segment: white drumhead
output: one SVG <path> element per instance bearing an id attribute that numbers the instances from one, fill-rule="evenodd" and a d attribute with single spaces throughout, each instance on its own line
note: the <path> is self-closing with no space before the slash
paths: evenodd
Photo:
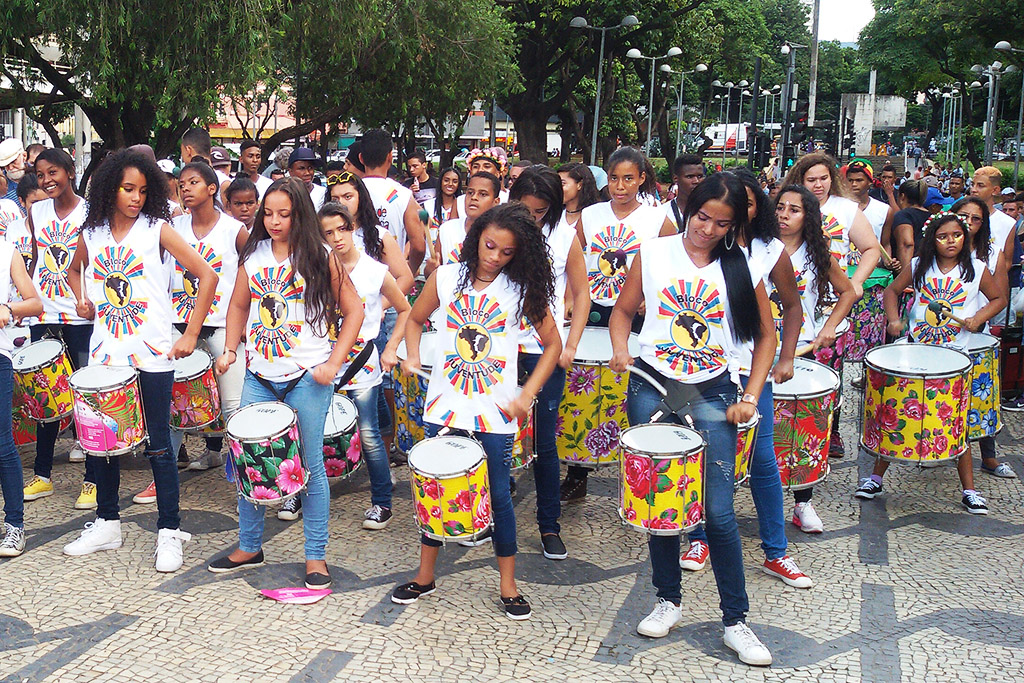
<path id="1" fill-rule="evenodd" d="M 954 349 L 933 345 L 910 343 L 886 345 L 869 350 L 865 356 L 865 362 L 878 368 L 896 375 L 943 376 L 962 373 L 972 366 L 970 359 L 962 353 Z"/>
<path id="2" fill-rule="evenodd" d="M 14 372 L 21 372 L 28 368 L 36 368 L 49 363 L 59 356 L 63 347 L 60 341 L 52 339 L 45 339 L 30 344 L 13 355 L 12 362 Z"/>
<path id="3" fill-rule="evenodd" d="M 196 349 L 193 353 L 184 358 L 178 359 L 173 361 L 174 371 L 174 377 L 175 381 L 182 381 L 186 379 L 192 378 L 206 371 L 212 364 L 212 357 L 205 351 L 201 349 Z"/>
<path id="4" fill-rule="evenodd" d="M 354 402 L 345 396 L 338 394 L 334 394 L 332 398 L 332 402 L 327 414 L 324 430 L 324 435 L 334 435 L 346 432 L 355 424 L 357 417 L 357 411 Z"/>
<path id="5" fill-rule="evenodd" d="M 431 476 L 443 477 L 471 470 L 484 458 L 484 451 L 481 445 L 473 439 L 455 436 L 441 436 L 420 441 L 408 453 L 408 464 L 414 471 Z"/>
<path id="6" fill-rule="evenodd" d="M 608 329 L 600 327 L 585 327 L 575 354 L 575 361 L 583 363 L 607 363 L 612 355 L 612 347 Z M 637 334 L 631 333 L 627 343 L 628 352 L 634 358 L 638 357 L 640 352 Z"/>
<path id="7" fill-rule="evenodd" d="M 692 429 L 678 425 L 659 423 L 634 426 L 625 430 L 620 437 L 621 444 L 628 449 L 639 452 L 663 455 L 667 455 L 688 453 L 704 445 L 704 441 L 698 432 Z"/>
<path id="8" fill-rule="evenodd" d="M 295 417 L 294 411 L 284 403 L 278 402 L 259 402 L 243 407 L 230 416 L 227 422 L 226 428 L 229 435 L 237 439 L 249 441 L 267 438 L 277 435 L 291 426 Z"/>
<path id="9" fill-rule="evenodd" d="M 436 332 L 424 332 L 421 336 L 419 349 L 420 349 L 421 368 L 428 372 L 431 370 L 436 344 L 436 340 L 437 336 Z M 400 361 L 407 359 L 407 349 L 404 337 L 400 343 L 398 348 L 396 354 Z"/>
<path id="10" fill-rule="evenodd" d="M 774 384 L 772 389 L 774 397 L 803 397 L 818 396 L 838 389 L 840 382 L 839 375 L 831 368 L 813 360 L 798 357 L 794 359 L 794 376 L 785 382 Z"/>
<path id="11" fill-rule="evenodd" d="M 849 319 L 843 318 L 840 322 L 836 327 L 836 335 L 837 337 L 848 332 L 850 328 L 850 324 Z"/>
<path id="12" fill-rule="evenodd" d="M 137 375 L 134 368 L 121 366 L 91 365 L 74 372 L 69 379 L 71 386 L 79 390 L 92 391 L 106 389 L 111 387 L 125 385 Z"/>
<path id="13" fill-rule="evenodd" d="M 1000 344 L 999 339 L 991 335 L 984 333 L 972 333 L 970 337 L 970 342 L 968 345 L 968 353 L 976 353 L 985 350 L 996 348 Z"/>

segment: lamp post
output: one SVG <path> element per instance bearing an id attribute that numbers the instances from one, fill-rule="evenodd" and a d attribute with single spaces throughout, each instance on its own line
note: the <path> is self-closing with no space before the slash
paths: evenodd
<path id="1" fill-rule="evenodd" d="M 652 137 L 654 90 L 656 73 L 656 65 L 657 61 L 674 57 L 682 54 L 682 50 L 678 47 L 670 47 L 665 55 L 657 56 L 645 56 L 639 49 L 635 48 L 630 49 L 626 54 L 627 58 L 640 59 L 647 59 L 652 62 L 651 71 L 650 97 L 648 111 L 648 123 L 647 130 L 646 153 L 649 157 Z"/>
<path id="2" fill-rule="evenodd" d="M 739 133 L 743 126 L 742 117 L 743 119 L 743 96 L 752 96 L 749 90 L 744 89 L 740 91 L 739 100 L 739 106 L 737 128 L 737 137 L 736 144 L 734 147 L 734 159 L 738 162 L 738 152 L 740 137 Z M 746 88 L 750 85 L 745 79 L 738 84 L 738 88 Z"/>
<path id="3" fill-rule="evenodd" d="M 664 65 L 660 68 L 667 73 L 678 73 L 680 77 L 677 102 L 677 128 L 675 152 L 675 156 L 679 156 L 681 141 L 681 131 L 683 119 L 684 91 L 685 76 L 690 74 L 707 72 L 707 66 L 702 63 L 698 63 L 693 69 L 684 71 L 673 71 L 669 65 Z"/>
<path id="4" fill-rule="evenodd" d="M 724 127 L 722 147 L 721 151 L 722 155 L 721 161 L 723 170 L 725 165 L 726 151 L 728 136 L 728 131 L 731 103 L 731 90 L 736 88 L 735 84 L 730 81 L 723 84 L 717 79 L 710 85 L 726 90 L 726 97 L 722 99 L 725 106 L 725 110 L 723 123 Z"/>
<path id="5" fill-rule="evenodd" d="M 599 116 L 603 68 L 603 61 L 606 33 L 612 30 L 631 27 L 638 25 L 639 21 L 635 15 L 626 15 L 618 25 L 606 27 L 598 27 L 590 26 L 586 18 L 577 16 L 570 22 L 570 26 L 574 28 L 599 31 L 601 35 L 597 80 L 590 161 L 590 165 L 596 165 L 596 156 L 599 125 Z"/>
<path id="6" fill-rule="evenodd" d="M 785 87 L 780 104 L 782 108 L 782 126 L 780 142 L 781 149 L 779 154 L 780 162 L 780 168 L 784 173 L 786 169 L 787 154 L 790 137 L 789 129 L 792 103 L 793 86 L 795 73 L 795 49 L 808 47 L 807 46 L 787 41 L 780 47 L 780 53 L 789 58 Z"/>
<path id="7" fill-rule="evenodd" d="M 985 164 L 991 165 L 994 152 L 995 132 L 997 117 L 999 90 L 999 81 L 1002 75 L 1015 71 L 1016 67 L 1011 65 L 1004 68 L 1002 62 L 994 61 L 990 65 L 984 66 L 977 64 L 970 68 L 976 74 L 988 76 L 989 80 L 988 86 L 989 90 L 986 123 L 985 148 Z"/>
<path id="8" fill-rule="evenodd" d="M 1013 186 L 1017 189 L 1018 183 L 1018 177 L 1021 154 L 1022 124 L 1024 124 L 1024 75 L 1022 75 L 1021 94 L 1021 101 L 1019 106 L 1017 131 L 1015 141 L 1015 151 L 1014 174 Z M 995 46 L 996 50 L 1012 54 L 1017 53 L 1024 53 L 1024 49 L 1012 47 L 1010 43 L 1004 40 L 998 42 Z"/>

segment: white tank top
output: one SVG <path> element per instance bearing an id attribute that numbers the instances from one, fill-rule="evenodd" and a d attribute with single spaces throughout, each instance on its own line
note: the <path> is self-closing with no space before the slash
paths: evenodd
<path id="1" fill-rule="evenodd" d="M 407 241 L 407 229 L 404 222 L 405 212 L 412 198 L 411 190 L 388 178 L 372 177 L 364 177 L 363 182 L 370 194 L 380 222 L 395 238 L 403 254 Z"/>
<path id="2" fill-rule="evenodd" d="M 376 261 L 364 253 L 360 253 L 360 257 L 349 275 L 362 302 L 364 316 L 356 341 L 338 373 L 339 378 L 347 371 L 350 364 L 367 345 L 371 347 L 370 356 L 362 367 L 346 385 L 344 389 L 359 389 L 374 386 L 381 382 L 381 370 L 378 350 L 373 343 L 379 333 L 383 313 L 382 288 L 388 270 L 387 266 Z M 330 338 L 332 342 L 337 340 L 337 330 L 332 326 L 330 330 Z"/>
<path id="3" fill-rule="evenodd" d="M 19 218 L 12 221 L 8 224 L 5 237 L 6 241 L 13 245 L 23 258 L 27 269 L 29 269 L 29 265 L 32 257 L 32 237 L 29 231 L 26 218 Z"/>
<path id="4" fill-rule="evenodd" d="M 90 323 L 77 315 L 74 295 L 67 280 L 67 272 L 76 252 L 80 228 L 87 214 L 87 204 L 83 198 L 64 220 L 58 219 L 52 198 L 34 203 L 31 210 L 37 245 L 38 257 L 33 276 L 33 282 L 42 299 L 43 311 L 38 322 L 46 324 L 86 324 Z"/>
<path id="5" fill-rule="evenodd" d="M 699 383 L 720 375 L 728 370 L 729 359 L 735 357 L 736 347 L 731 326 L 724 276 L 718 260 L 701 269 L 692 262 L 683 245 L 681 236 L 668 236 L 649 240 L 641 246 L 643 291 L 646 308 L 643 325 L 638 338 L 641 357 L 665 376 L 684 383 Z"/>
<path id="6" fill-rule="evenodd" d="M 505 434 L 516 433 L 518 422 L 504 408 L 517 395 L 518 349 L 520 292 L 502 273 L 482 291 L 475 291 L 471 286 L 465 291 L 456 291 L 465 266 L 461 263 L 440 266 L 435 272 L 443 323 L 437 329 L 434 358 L 422 358 L 423 364 L 432 366 L 423 418 L 428 422 L 458 429 Z"/>
<path id="7" fill-rule="evenodd" d="M 821 208 L 824 235 L 830 240 L 830 251 L 844 269 L 850 264 L 848 256 L 851 250 L 851 243 L 849 237 L 849 232 L 859 209 L 857 203 L 849 199 L 831 194 Z M 859 257 L 854 258 L 859 262 Z"/>
<path id="8" fill-rule="evenodd" d="M 545 227 L 543 230 L 555 281 L 555 296 L 550 305 L 551 314 L 564 343 L 569 329 L 563 324 L 565 312 L 565 301 L 567 277 L 566 268 L 569 252 L 577 235 L 574 228 L 570 227 L 565 221 L 563 212 L 563 217 L 552 231 Z M 524 353 L 539 354 L 543 352 L 543 346 L 539 335 L 533 325 L 524 317 L 519 350 Z"/>
<path id="9" fill-rule="evenodd" d="M 625 281 L 628 270 L 642 243 L 657 236 L 664 222 L 664 208 L 642 204 L 624 219 L 619 220 L 612 210 L 610 201 L 586 207 L 581 214 L 585 241 L 583 246 L 592 302 L 606 306 L 614 305 Z"/>
<path id="10" fill-rule="evenodd" d="M 771 273 L 781 256 L 785 248 L 784 244 L 778 239 L 773 238 L 767 243 L 760 239 L 754 239 L 751 243 L 749 249 L 742 249 L 743 253 L 746 258 L 753 286 L 756 288 L 759 283 L 763 282 L 767 291 L 775 292 L 774 287 L 771 281 Z M 736 345 L 740 374 L 748 375 L 751 367 L 754 342 L 751 341 Z M 772 302 L 773 316 L 777 305 L 780 310 L 779 314 L 781 318 L 781 302 Z M 780 326 L 781 321 L 777 321 L 775 325 Z"/>
<path id="11" fill-rule="evenodd" d="M 986 267 L 980 260 L 973 258 L 974 278 L 969 281 L 962 277 L 959 264 L 944 275 L 934 263 L 926 273 L 923 286 L 919 290 L 915 289 L 909 322 L 910 335 L 913 340 L 922 343 L 941 345 L 964 349 L 970 345 L 971 333 L 962 328 L 960 324 L 947 317 L 941 318 L 927 308 L 930 302 L 941 301 L 958 317 L 965 319 L 975 314 L 980 308 L 979 298 L 982 275 Z M 916 256 L 911 262 L 911 271 L 915 270 L 919 260 Z"/>
<path id="12" fill-rule="evenodd" d="M 889 205 L 870 196 L 868 205 L 863 211 L 874 232 L 877 239 L 881 240 L 882 230 L 889 211 Z"/>
<path id="13" fill-rule="evenodd" d="M 274 257 L 270 239 L 262 240 L 243 264 L 247 275 L 250 292 L 250 309 L 246 329 L 247 338 L 245 349 L 248 369 L 258 376 L 275 382 L 286 381 L 328 360 L 332 350 L 332 343 L 328 338 L 326 326 L 312 326 L 306 321 L 305 300 L 305 279 L 292 267 L 289 256 L 280 262 Z"/>
<path id="14" fill-rule="evenodd" d="M 12 222 L 23 218 L 23 214 L 18 204 L 10 199 L 0 197 L 0 239 L 4 238 L 7 230 Z"/>
<path id="15" fill-rule="evenodd" d="M 169 291 L 171 265 L 161 256 L 160 237 L 162 221 L 140 214 L 120 243 L 115 242 L 108 223 L 82 232 L 90 261 L 85 276 L 88 295 L 96 309 L 96 319 L 91 338 L 91 363 L 118 366 L 133 366 L 141 371 L 158 372 L 174 370 L 172 362 L 167 356 L 172 347 L 172 315 Z"/>
<path id="16" fill-rule="evenodd" d="M 17 253 L 16 249 L 13 244 L 5 241 L 0 241 L 0 303 L 7 303 L 13 298 L 12 294 L 16 292 L 11 279 L 11 264 Z M 0 354 L 10 359 L 13 351 L 13 345 L 4 328 L 0 328 Z"/>
<path id="17" fill-rule="evenodd" d="M 178 234 L 203 257 L 220 278 L 210 310 L 203 325 L 222 329 L 226 324 L 226 313 L 235 282 L 238 266 L 238 253 L 236 247 L 236 239 L 239 231 L 244 227 L 242 223 L 219 211 L 219 218 L 209 234 L 201 239 L 196 237 L 192 227 L 192 216 L 188 214 L 176 217 L 172 221 L 171 225 Z M 172 303 L 178 323 L 186 323 L 190 321 L 198 292 L 198 278 L 184 269 L 182 265 L 175 260 L 171 287 Z"/>
<path id="18" fill-rule="evenodd" d="M 467 233 L 465 216 L 457 218 L 449 220 L 442 224 L 438 231 L 438 237 L 440 244 L 440 252 L 438 256 L 439 264 L 444 265 L 459 262 L 462 247 Z"/>

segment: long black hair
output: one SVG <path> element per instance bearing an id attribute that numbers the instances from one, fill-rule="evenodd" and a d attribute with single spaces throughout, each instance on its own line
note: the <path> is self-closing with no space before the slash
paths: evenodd
<path id="1" fill-rule="evenodd" d="M 753 221 L 748 223 L 743 233 L 749 250 L 752 240 L 759 239 L 766 243 L 779 236 L 779 230 L 778 221 L 771 201 L 762 189 L 759 182 L 750 170 L 744 167 L 740 167 L 730 170 L 754 197 L 756 213 Z"/>
<path id="2" fill-rule="evenodd" d="M 330 178 L 336 181 L 328 183 L 328 198 L 330 194 L 330 188 L 336 185 L 350 184 L 356 190 L 358 201 L 358 206 L 355 216 L 350 217 L 355 228 L 362 228 L 363 234 L 364 252 L 372 258 L 379 261 L 383 251 L 383 242 L 379 231 L 381 226 L 371 195 L 360 177 L 350 172 L 343 172 Z"/>
<path id="3" fill-rule="evenodd" d="M 602 200 L 596 185 L 596 181 L 590 168 L 585 164 L 578 162 L 572 162 L 560 166 L 557 170 L 558 174 L 565 173 L 572 179 L 580 184 L 580 189 L 578 193 L 578 208 L 582 209 L 601 202 Z"/>
<path id="4" fill-rule="evenodd" d="M 170 221 L 170 209 L 168 204 L 169 186 L 164 172 L 160 170 L 155 161 L 140 153 L 127 150 L 122 150 L 108 155 L 96 169 L 91 178 L 87 199 L 88 203 L 88 211 L 82 227 L 91 230 L 99 227 L 111 219 L 115 213 L 117 196 L 127 168 L 135 168 L 146 178 L 147 192 L 141 213 L 152 219 Z"/>
<path id="5" fill-rule="evenodd" d="M 698 184 L 688 199 L 682 225 L 687 226 L 691 218 L 708 202 L 714 200 L 722 201 L 733 210 L 733 225 L 725 237 L 716 244 L 710 255 L 711 259 L 719 261 L 727 286 L 727 293 L 730 309 L 730 321 L 734 336 L 740 342 L 761 339 L 763 332 L 760 316 L 751 314 L 759 309 L 746 258 L 736 239 L 737 235 L 747 227 L 747 197 L 745 187 L 734 174 L 720 171 Z"/>
<path id="6" fill-rule="evenodd" d="M 528 210 L 520 202 L 498 205 L 486 211 L 474 221 L 467 234 L 461 250 L 460 259 L 467 267 L 462 273 L 458 286 L 459 292 L 471 287 L 479 261 L 479 242 L 483 230 L 489 226 L 512 231 L 516 240 L 516 249 L 514 255 L 501 271 L 519 290 L 521 301 L 518 313 L 519 318 L 526 317 L 538 328 L 548 312 L 549 301 L 554 300 L 555 288 L 553 272 L 549 261 L 547 244 Z"/>
<path id="7" fill-rule="evenodd" d="M 936 261 L 936 252 L 935 239 L 938 229 L 950 222 L 955 223 L 963 232 L 962 247 L 957 259 L 960 270 L 961 278 L 966 281 L 972 281 L 975 276 L 971 246 L 970 242 L 971 238 L 969 229 L 955 213 L 943 212 L 933 216 L 925 223 L 924 234 L 920 247 L 918 257 L 918 263 L 913 273 L 914 290 L 919 290 L 923 287 L 926 273 Z"/>
<path id="8" fill-rule="evenodd" d="M 548 204 L 548 209 L 544 221 L 549 232 L 557 226 L 561 218 L 564 207 L 561 179 L 557 172 L 545 165 L 535 164 L 524 169 L 509 192 L 509 201 L 519 201 L 526 196 L 532 196 Z"/>
<path id="9" fill-rule="evenodd" d="M 991 239 L 990 213 L 986 203 L 978 197 L 970 196 L 959 199 L 951 208 L 951 211 L 956 214 L 967 204 L 972 204 L 980 209 L 982 217 L 982 223 L 977 233 L 971 237 L 973 249 L 978 259 L 987 264 L 989 259 L 992 247 Z"/>
<path id="10" fill-rule="evenodd" d="M 239 263 L 243 264 L 261 242 L 271 238 L 264 224 L 266 200 L 272 194 L 278 192 L 285 194 L 289 198 L 291 206 L 290 227 L 288 241 L 292 268 L 291 278 L 297 271 L 305 281 L 304 301 L 306 322 L 315 327 L 324 325 L 324 330 L 332 323 L 330 319 L 336 309 L 335 295 L 332 287 L 332 273 L 315 208 L 304 183 L 292 176 L 276 180 L 267 190 L 257 212 L 252 230 L 239 255 Z M 345 278 L 345 272 L 343 268 L 338 276 Z"/>
<path id="11" fill-rule="evenodd" d="M 792 193 L 799 196 L 804 215 L 801 233 L 806 249 L 804 268 L 810 267 L 814 270 L 817 295 L 815 316 L 819 317 L 823 314 L 825 303 L 832 298 L 832 291 L 828 275 L 832 265 L 832 258 L 829 242 L 825 237 L 821 227 L 822 222 L 819 202 L 814 194 L 803 185 L 794 184 L 783 187 L 777 194 L 776 207 L 786 193 Z"/>

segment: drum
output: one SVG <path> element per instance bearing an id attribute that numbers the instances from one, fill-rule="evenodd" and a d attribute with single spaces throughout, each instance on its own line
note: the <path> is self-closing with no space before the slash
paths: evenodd
<path id="1" fill-rule="evenodd" d="M 1002 428 L 1000 409 L 1000 384 L 999 363 L 1000 341 L 996 337 L 982 333 L 973 333 L 967 350 L 972 363 L 970 388 L 971 394 L 970 405 L 967 415 L 967 435 L 969 440 L 976 440 L 986 437 L 994 437 Z"/>
<path id="2" fill-rule="evenodd" d="M 296 411 L 286 404 L 274 401 L 254 403 L 239 409 L 228 418 L 226 430 L 229 441 L 229 450 L 235 470 L 237 491 L 242 498 L 256 505 L 268 505 L 282 503 L 300 494 L 307 484 L 308 474 L 303 463 L 301 442 Z"/>
<path id="3" fill-rule="evenodd" d="M 580 340 L 574 362 L 566 374 L 566 382 L 560 406 L 556 430 L 556 444 L 560 460 L 568 464 L 591 468 L 614 464 L 619 461 L 620 451 L 619 436 L 628 426 L 625 405 L 627 374 L 614 372 L 607 366 L 612 354 L 608 328 L 587 327 Z M 640 355 L 636 334 L 631 334 L 628 343 L 629 354 L 634 357 Z"/>
<path id="4" fill-rule="evenodd" d="M 49 422 L 58 421 L 71 415 L 73 408 L 72 392 L 68 382 L 72 370 L 65 346 L 61 341 L 53 339 L 44 339 L 24 347 L 13 354 L 12 360 L 15 382 L 22 391 L 21 407 L 25 416 L 38 422 Z"/>
<path id="5" fill-rule="evenodd" d="M 626 525 L 653 535 L 677 535 L 694 528 L 704 520 L 703 495 L 705 442 L 699 432 L 689 428 L 667 423 L 653 423 L 629 427 L 622 432 L 620 439 L 623 455 L 620 466 L 619 516 Z"/>
<path id="6" fill-rule="evenodd" d="M 354 402 L 345 396 L 336 393 L 332 397 L 332 402 L 328 411 L 324 428 L 323 455 L 328 480 L 337 480 L 347 478 L 357 470 L 362 463 L 357 432 L 357 410 Z"/>
<path id="7" fill-rule="evenodd" d="M 798 357 L 794 362 L 794 375 L 789 381 L 773 385 L 774 407 L 774 447 L 782 485 L 788 490 L 798 490 L 810 487 L 826 478 L 829 471 L 828 456 L 834 409 L 840 384 L 839 375 L 832 369 L 818 362 Z"/>
<path id="8" fill-rule="evenodd" d="M 186 357 L 174 361 L 174 382 L 172 388 L 170 423 L 171 427 L 188 432 L 200 431 L 204 428 L 217 422 L 220 416 L 220 400 L 214 370 L 213 358 L 205 351 L 198 349 Z"/>
<path id="9" fill-rule="evenodd" d="M 89 455 L 105 457 L 121 455 L 136 451 L 148 442 L 148 434 L 145 423 L 138 372 L 135 368 L 100 365 L 91 365 L 73 372 L 69 380 L 72 391 L 74 406 L 74 419 L 79 445 Z"/>
<path id="10" fill-rule="evenodd" d="M 844 318 L 836 328 L 836 337 L 835 342 L 832 346 L 820 348 L 813 352 L 814 360 L 835 370 L 842 380 L 844 364 L 844 357 L 847 352 L 847 347 L 851 340 L 851 325 L 848 318 Z M 842 384 L 840 382 L 840 394 Z"/>
<path id="11" fill-rule="evenodd" d="M 535 457 L 534 424 L 534 415 L 532 410 L 528 415 L 525 423 L 520 423 L 517 430 L 516 439 L 513 445 L 513 451 L 511 465 L 510 464 L 511 472 L 515 472 L 529 467 L 532 463 Z"/>
<path id="12" fill-rule="evenodd" d="M 13 407 L 12 422 L 12 433 L 15 446 L 20 450 L 25 450 L 37 442 L 37 430 L 38 422 L 28 417 L 22 409 L 24 398 L 24 393 L 19 383 L 16 380 L 13 384 L 13 392 L 12 403 Z M 65 432 L 72 423 L 72 413 L 59 420 L 59 433 Z"/>
<path id="13" fill-rule="evenodd" d="M 849 317 L 851 324 L 845 355 L 848 361 L 863 361 L 867 351 L 885 343 L 886 320 L 883 301 L 883 293 L 885 288 L 893 279 L 892 273 L 887 269 L 878 267 L 874 270 L 865 282 L 863 288 L 863 296 L 853 305 Z M 848 274 L 852 277 L 856 269 L 848 267 Z"/>
<path id="14" fill-rule="evenodd" d="M 968 356 L 955 349 L 925 344 L 904 343 L 887 345 L 869 351 L 865 358 L 866 378 L 861 447 L 873 455 L 890 460 L 915 464 L 941 462 L 956 459 L 970 448 L 966 440 L 967 413 L 970 405 L 970 376 L 972 364 Z"/>
<path id="15" fill-rule="evenodd" d="M 1000 336 L 1001 341 L 1000 364 L 1000 383 L 1002 392 L 1005 392 L 1003 398 L 1010 401 L 1001 408 L 1010 412 L 1021 412 L 1022 409 L 1017 407 L 1014 400 L 1024 389 L 1024 344 L 1022 331 L 1021 327 L 1004 327 Z"/>
<path id="16" fill-rule="evenodd" d="M 486 455 L 481 445 L 474 439 L 457 436 L 439 436 L 418 442 L 408 453 L 408 462 L 411 472 L 410 477 L 418 527 L 425 536 L 437 540 L 473 540 L 484 534 L 491 526 L 492 520 L 487 471 Z"/>
<path id="17" fill-rule="evenodd" d="M 759 414 L 755 413 L 754 417 L 749 421 L 737 426 L 737 443 L 735 467 L 735 486 L 738 487 L 749 478 L 749 471 L 760 418 Z"/>

